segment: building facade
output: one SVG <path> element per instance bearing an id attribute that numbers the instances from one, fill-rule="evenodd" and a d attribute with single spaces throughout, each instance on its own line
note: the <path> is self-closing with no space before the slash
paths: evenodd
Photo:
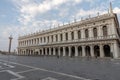
<path id="1" fill-rule="evenodd" d="M 61 26 L 58 27 L 53 29 L 46 30 L 41 32 L 37 32 L 33 34 L 28 35 L 19 37 L 18 40 L 18 55 L 44 55 L 55 56 L 59 56 L 78 57 L 98 57 L 102 58 L 107 57 L 119 58 L 120 56 L 120 40 L 119 23 L 117 17 L 117 15 L 112 11 L 112 7 L 110 5 L 110 8 L 109 13 L 101 15 L 98 15 L 95 17 L 90 18 L 90 17 L 84 20 L 78 21 Z"/>

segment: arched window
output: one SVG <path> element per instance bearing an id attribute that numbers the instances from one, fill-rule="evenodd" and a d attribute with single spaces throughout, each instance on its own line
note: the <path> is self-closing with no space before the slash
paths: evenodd
<path id="1" fill-rule="evenodd" d="M 49 43 L 49 36 L 47 36 L 47 39 Z"/>
<path id="2" fill-rule="evenodd" d="M 103 26 L 103 36 L 107 36 L 108 35 L 107 32 L 108 34 L 107 30 L 107 26 Z"/>
<path id="3" fill-rule="evenodd" d="M 78 34 L 78 39 L 82 38 L 81 37 L 81 31 L 79 29 Z"/>
<path id="4" fill-rule="evenodd" d="M 86 29 L 85 32 L 85 38 L 88 38 L 88 29 Z"/>
<path id="5" fill-rule="evenodd" d="M 53 35 L 51 35 L 51 40 L 53 43 Z"/>
<path id="6" fill-rule="evenodd" d="M 71 32 L 71 37 L 73 41 L 74 38 L 74 32 Z"/>
<path id="7" fill-rule="evenodd" d="M 68 39 L 68 33 L 65 33 L 66 39 L 67 41 Z"/>
<path id="8" fill-rule="evenodd" d="M 62 34 L 60 34 L 60 35 L 60 39 L 62 42 L 63 38 Z"/>
<path id="9" fill-rule="evenodd" d="M 94 37 L 97 37 L 97 28 L 93 28 L 93 33 Z"/>
<path id="10" fill-rule="evenodd" d="M 56 41 L 58 41 L 58 37 L 59 36 L 55 35 L 56 39 Z"/>

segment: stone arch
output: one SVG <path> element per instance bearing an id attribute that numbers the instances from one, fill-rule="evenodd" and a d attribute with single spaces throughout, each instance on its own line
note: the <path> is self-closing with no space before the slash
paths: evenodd
<path id="1" fill-rule="evenodd" d="M 75 47 L 73 45 L 71 48 L 71 57 L 74 57 L 75 55 Z"/>
<path id="2" fill-rule="evenodd" d="M 98 45 L 95 45 L 94 48 L 94 53 L 95 57 L 100 57 L 100 49 Z"/>
<path id="3" fill-rule="evenodd" d="M 105 57 L 111 57 L 110 48 L 110 46 L 108 45 L 104 45 L 103 48 Z"/>
<path id="4" fill-rule="evenodd" d="M 60 56 L 63 56 L 63 47 L 60 47 Z"/>
<path id="5" fill-rule="evenodd" d="M 65 50 L 66 56 L 69 56 L 69 48 L 67 47 L 65 47 Z"/>
<path id="6" fill-rule="evenodd" d="M 85 29 L 85 38 L 88 38 L 89 36 L 88 29 Z"/>
<path id="7" fill-rule="evenodd" d="M 86 46 L 85 48 L 86 56 L 91 56 L 90 51 L 90 46 Z"/>
<path id="8" fill-rule="evenodd" d="M 82 47 L 80 46 L 78 46 L 78 56 L 82 56 Z"/>

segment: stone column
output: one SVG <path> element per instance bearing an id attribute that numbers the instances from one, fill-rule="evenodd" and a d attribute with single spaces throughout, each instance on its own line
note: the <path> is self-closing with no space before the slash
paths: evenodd
<path id="1" fill-rule="evenodd" d="M 60 42 L 60 32 L 58 35 L 58 42 Z"/>
<path id="2" fill-rule="evenodd" d="M 77 40 L 78 40 L 78 31 L 76 29 L 74 32 L 74 39 Z"/>
<path id="3" fill-rule="evenodd" d="M 104 57 L 104 53 L 103 46 L 104 45 L 100 44 L 100 57 L 103 58 Z"/>
<path id="4" fill-rule="evenodd" d="M 69 31 L 68 34 L 68 40 L 71 41 L 71 31 Z"/>
<path id="5" fill-rule="evenodd" d="M 45 55 L 47 55 L 47 48 L 45 48 Z"/>
<path id="6" fill-rule="evenodd" d="M 84 39 L 85 37 L 85 32 L 83 28 L 81 31 L 81 38 Z"/>
<path id="7" fill-rule="evenodd" d="M 71 56 L 71 46 L 69 46 L 69 56 Z"/>
<path id="8" fill-rule="evenodd" d="M 112 59 L 114 56 L 114 44 L 111 43 L 110 48 L 110 52 Z"/>
<path id="9" fill-rule="evenodd" d="M 66 41 L 65 31 L 63 34 L 63 41 Z"/>
<path id="10" fill-rule="evenodd" d="M 75 46 L 75 56 L 78 56 L 78 46 Z"/>
<path id="11" fill-rule="evenodd" d="M 58 47 L 58 54 L 60 57 L 60 47 Z"/>
<path id="12" fill-rule="evenodd" d="M 53 49 L 53 55 L 55 55 L 55 46 Z"/>
<path id="13" fill-rule="evenodd" d="M 42 49 L 42 55 L 44 55 L 44 52 L 42 47 L 41 51 Z"/>
<path id="14" fill-rule="evenodd" d="M 93 39 L 93 28 L 89 28 L 89 38 L 92 39 Z"/>
<path id="15" fill-rule="evenodd" d="M 119 53 L 119 48 L 117 42 L 115 42 L 114 45 L 114 56 L 113 54 L 114 58 L 118 58 L 120 56 Z"/>
<path id="16" fill-rule="evenodd" d="M 85 46 L 83 44 L 82 49 L 82 57 L 85 57 L 86 55 L 85 50 Z"/>
<path id="17" fill-rule="evenodd" d="M 90 54 L 91 52 L 91 57 L 95 57 L 94 52 L 94 48 L 92 44 L 90 47 L 90 52 L 91 50 Z"/>
<path id="18" fill-rule="evenodd" d="M 51 55 L 51 48 L 49 46 L 49 55 Z"/>
<path id="19" fill-rule="evenodd" d="M 65 47 L 63 47 L 63 56 L 67 56 L 65 54 Z"/>

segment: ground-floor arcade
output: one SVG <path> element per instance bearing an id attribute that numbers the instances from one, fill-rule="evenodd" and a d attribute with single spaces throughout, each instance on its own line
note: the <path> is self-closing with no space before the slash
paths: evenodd
<path id="1" fill-rule="evenodd" d="M 111 43 L 105 42 L 103 43 L 99 42 L 101 43 L 82 44 L 76 44 L 60 45 L 44 46 L 34 47 L 24 48 L 18 49 L 19 56 L 20 55 L 34 55 L 39 56 L 37 55 L 52 56 L 61 56 L 76 57 L 97 57 L 95 58 L 99 57 L 101 58 L 105 57 L 118 58 L 120 56 L 119 53 L 119 47 L 117 43 L 118 42 Z"/>

